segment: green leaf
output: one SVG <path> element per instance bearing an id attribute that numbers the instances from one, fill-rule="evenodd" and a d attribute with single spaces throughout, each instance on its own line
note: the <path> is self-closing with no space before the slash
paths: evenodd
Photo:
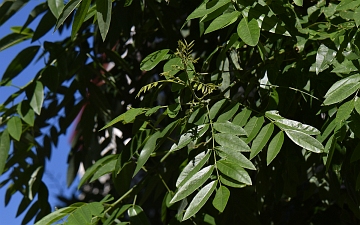
<path id="1" fill-rule="evenodd" d="M 194 174 L 198 172 L 208 160 L 210 157 L 210 151 L 205 152 L 205 151 L 199 154 L 193 159 L 189 161 L 189 162 L 184 168 L 180 174 L 176 182 L 176 187 L 180 187 L 181 186 L 187 181 L 191 178 L 192 178 Z"/>
<path id="2" fill-rule="evenodd" d="M 185 212 L 184 216 L 182 220 L 184 221 L 188 219 L 197 213 L 205 204 L 208 200 L 211 195 L 215 189 L 217 184 L 217 181 L 212 181 L 201 189 L 194 197 L 190 203 L 188 207 Z"/>
<path id="3" fill-rule="evenodd" d="M 10 0 L 5 0 L 7 1 L 2 1 L 2 3 L 0 5 L 0 26 L 2 25 L 17 12 L 27 3 L 28 3 L 29 0 L 18 0 L 14 1 Z"/>
<path id="4" fill-rule="evenodd" d="M 103 41 L 105 41 L 107 34 L 109 30 L 111 19 L 112 4 L 112 0 L 96 0 L 96 4 L 97 18 L 99 28 L 101 36 Z"/>
<path id="5" fill-rule="evenodd" d="M 237 32 L 240 38 L 247 44 L 251 46 L 256 46 L 259 40 L 260 36 L 260 29 L 257 21 L 254 17 L 249 23 L 247 17 L 243 17 L 239 24 L 237 28 Z"/>
<path id="6" fill-rule="evenodd" d="M 157 106 L 152 108 L 151 108 L 146 111 L 145 116 L 150 116 L 157 112 L 161 107 L 162 109 L 162 106 Z"/>
<path id="7" fill-rule="evenodd" d="M 80 224 L 94 224 L 93 217 L 94 216 L 100 216 L 104 209 L 103 205 L 101 203 L 97 202 L 91 202 L 93 203 L 88 203 L 83 205 L 79 207 L 71 213 L 70 214 L 67 219 L 67 223 L 65 223 L 70 225 Z"/>
<path id="8" fill-rule="evenodd" d="M 159 131 L 157 131 L 147 140 L 143 148 L 140 153 L 139 157 L 137 160 L 137 165 L 135 170 L 133 176 L 134 177 L 144 165 L 146 163 L 149 158 L 151 154 L 155 149 L 157 140 L 161 136 L 161 132 Z"/>
<path id="9" fill-rule="evenodd" d="M 328 140 L 325 147 L 324 152 L 327 153 L 326 157 L 324 161 L 324 163 L 326 166 L 326 170 L 327 172 L 329 168 L 333 157 L 336 143 L 336 137 L 334 133 Z"/>
<path id="10" fill-rule="evenodd" d="M 91 3 L 91 0 L 82 0 L 82 1 L 77 11 L 76 12 L 72 26 L 71 37 L 72 40 L 74 40 L 77 34 L 84 21 L 89 8 Z"/>
<path id="11" fill-rule="evenodd" d="M 10 47 L 22 42 L 31 38 L 33 34 L 33 32 L 29 33 L 24 33 L 26 34 L 20 33 L 22 34 L 16 33 L 12 33 L 5 36 L 1 39 L 0 40 L 0 51 L 2 51 Z"/>
<path id="12" fill-rule="evenodd" d="M 350 115 L 352 112 L 354 108 L 354 106 L 355 100 L 353 99 L 349 101 L 342 104 L 339 108 L 336 115 L 335 122 L 336 123 L 341 123 L 350 117 Z"/>
<path id="13" fill-rule="evenodd" d="M 354 107 L 357 113 L 360 114 L 360 98 L 359 97 L 355 97 Z"/>
<path id="14" fill-rule="evenodd" d="M 50 10 L 54 16 L 58 19 L 60 15 L 63 10 L 64 6 L 64 1 L 62 0 L 48 0 L 47 2 L 50 9 Z"/>
<path id="15" fill-rule="evenodd" d="M 61 13 L 57 18 L 57 20 L 55 30 L 57 30 L 65 21 L 70 15 L 78 6 L 82 0 L 70 0 L 65 6 L 61 12 Z M 56 15 L 55 16 L 56 18 Z"/>
<path id="16" fill-rule="evenodd" d="M 220 133 L 218 133 L 214 135 L 215 141 L 222 146 L 226 148 L 237 150 L 245 152 L 250 151 L 250 147 L 242 140 L 238 137 L 234 135 L 230 134 Z"/>
<path id="17" fill-rule="evenodd" d="M 260 130 L 264 122 L 264 118 L 263 116 L 259 117 L 253 116 L 248 122 L 244 128 L 247 133 L 248 133 L 248 137 L 245 141 L 245 143 L 248 143 L 253 140 Z"/>
<path id="18" fill-rule="evenodd" d="M 354 16 L 354 20 L 356 24 L 357 28 L 358 27 L 360 26 L 360 7 L 359 7 L 355 9 Z"/>
<path id="19" fill-rule="evenodd" d="M 147 217 L 146 216 L 143 210 L 140 206 L 136 205 L 134 205 L 128 209 L 128 214 L 130 219 L 130 223 L 134 225 L 150 225 L 150 224 Z"/>
<path id="20" fill-rule="evenodd" d="M 146 57 L 144 58 L 140 64 L 140 69 L 143 70 L 148 71 L 153 69 L 157 64 L 163 60 L 167 59 L 167 54 L 169 51 L 169 49 L 162 49 L 164 50 L 159 50 L 152 53 Z"/>
<path id="21" fill-rule="evenodd" d="M 350 159 L 350 163 L 352 163 L 360 159 L 360 143 L 358 144 L 357 145 L 353 151 L 353 152 Z"/>
<path id="22" fill-rule="evenodd" d="M 237 181 L 248 185 L 252 185 L 252 182 L 250 177 L 246 170 L 244 170 L 241 166 L 236 164 L 231 161 L 223 159 L 222 159 L 216 162 L 216 164 L 217 168 L 225 175 Z"/>
<path id="23" fill-rule="evenodd" d="M 278 127 L 284 130 L 284 129 L 295 130 L 311 135 L 316 135 L 320 134 L 320 131 L 317 129 L 309 125 L 303 124 L 297 121 L 286 119 L 278 119 L 280 120 L 276 120 L 275 123 Z"/>
<path id="24" fill-rule="evenodd" d="M 250 159 L 254 158 L 265 146 L 268 141 L 273 133 L 274 127 L 273 123 L 269 123 L 261 129 L 261 130 L 257 136 L 254 140 L 252 144 L 250 156 Z"/>
<path id="25" fill-rule="evenodd" d="M 224 104 L 226 100 L 227 99 L 223 99 L 219 101 L 214 104 L 211 108 L 209 112 L 209 116 L 212 121 L 216 116 Z"/>
<path id="26" fill-rule="evenodd" d="M 240 126 L 244 126 L 249 118 L 252 112 L 252 111 L 247 108 L 244 108 L 240 113 L 235 116 L 233 120 L 233 124 L 239 125 Z"/>
<path id="27" fill-rule="evenodd" d="M 246 184 L 239 182 L 229 177 L 224 175 L 220 175 L 220 180 L 222 184 L 230 187 L 237 188 L 242 188 L 247 186 Z"/>
<path id="28" fill-rule="evenodd" d="M 36 81 L 36 84 L 33 95 L 30 101 L 30 105 L 36 114 L 40 115 L 44 99 L 44 89 L 42 84 L 40 81 Z"/>
<path id="29" fill-rule="evenodd" d="M 69 207 L 65 207 L 57 210 L 49 214 L 44 217 L 39 221 L 36 223 L 34 224 L 37 225 L 47 225 L 52 224 L 58 221 L 66 216 L 77 208 L 78 207 L 74 207 L 70 206 Z"/>
<path id="30" fill-rule="evenodd" d="M 228 200 L 230 196 L 230 192 L 228 188 L 224 186 L 220 186 L 218 190 L 217 191 L 212 203 L 215 208 L 220 212 L 223 212 L 227 204 Z"/>
<path id="31" fill-rule="evenodd" d="M 32 42 L 36 41 L 42 37 L 51 30 L 56 22 L 56 19 L 50 11 L 48 11 L 41 19 L 38 25 L 35 30 L 32 38 Z"/>
<path id="32" fill-rule="evenodd" d="M 294 0 L 294 3 L 298 6 L 303 6 L 303 0 Z"/>
<path id="33" fill-rule="evenodd" d="M 170 152 L 173 152 L 181 149 L 188 145 L 191 141 L 201 137 L 203 135 L 204 135 L 207 130 L 208 130 L 209 126 L 210 125 L 206 124 L 204 125 L 197 126 L 193 128 L 192 128 L 185 133 L 181 135 L 179 140 L 177 144 L 172 144 L 174 145 L 170 148 Z"/>
<path id="34" fill-rule="evenodd" d="M 28 101 L 23 101 L 19 103 L 17 107 L 17 112 L 20 116 L 22 120 L 32 127 L 33 125 L 34 127 L 35 115 L 33 109 L 31 109 Z"/>
<path id="35" fill-rule="evenodd" d="M 280 131 L 271 141 L 268 148 L 267 155 L 267 165 L 269 165 L 277 155 L 279 153 L 284 141 L 284 135 L 283 131 Z"/>
<path id="36" fill-rule="evenodd" d="M 211 165 L 204 168 L 195 174 L 187 181 L 181 186 L 179 188 L 170 202 L 170 204 L 172 204 L 183 199 L 191 194 L 202 185 L 209 179 L 213 171 L 214 167 L 215 166 Z"/>
<path id="37" fill-rule="evenodd" d="M 230 0 L 213 0 L 209 2 L 205 2 L 202 4 L 189 15 L 186 20 L 188 21 L 189 20 L 196 18 L 202 17 L 213 12 L 218 9 L 227 4 L 231 2 Z"/>
<path id="38" fill-rule="evenodd" d="M 7 129 L 5 129 L 2 133 L 0 137 L 0 175 L 3 173 L 8 156 L 8 155 L 10 148 L 10 139 L 9 134 Z"/>
<path id="39" fill-rule="evenodd" d="M 360 1 L 358 0 L 342 0 L 338 5 L 336 8 L 337 11 L 343 11 L 351 9 L 355 9 L 356 8 L 360 5 Z"/>
<path id="40" fill-rule="evenodd" d="M 102 165 L 103 166 L 98 167 L 90 181 L 90 183 L 96 180 L 100 177 L 106 174 L 113 172 L 115 170 L 115 166 L 117 162 L 118 159 L 117 158 L 113 158 Z"/>
<path id="41" fill-rule="evenodd" d="M 324 148 L 324 146 L 317 140 L 309 135 L 299 131 L 293 130 L 284 130 L 288 137 L 296 144 L 303 148 L 313 152 L 315 153 L 319 153 L 323 152 Z"/>
<path id="42" fill-rule="evenodd" d="M 100 131 L 105 129 L 119 122 L 123 122 L 125 124 L 132 122 L 137 116 L 145 112 L 145 109 L 141 108 L 131 108 L 124 113 L 120 115 L 111 121 L 106 125 L 99 130 Z"/>
<path id="43" fill-rule="evenodd" d="M 234 11 L 230 13 L 225 13 L 222 15 L 218 17 L 213 20 L 205 31 L 204 35 L 205 34 L 221 29 L 228 26 L 233 23 L 237 20 L 241 13 L 238 11 Z"/>
<path id="44" fill-rule="evenodd" d="M 354 74 L 356 75 L 349 76 L 334 83 L 331 87 L 327 92 L 325 96 L 325 100 L 323 104 L 325 105 L 329 105 L 337 103 L 342 101 L 354 93 L 359 89 L 360 85 L 360 74 Z"/>
<path id="45" fill-rule="evenodd" d="M 232 118 L 237 111 L 240 105 L 239 103 L 235 103 L 237 104 L 232 104 L 226 108 L 225 108 L 223 113 L 218 117 L 217 122 L 225 122 Z"/>
<path id="46" fill-rule="evenodd" d="M 78 189 L 94 174 L 97 170 L 108 162 L 112 160 L 113 160 L 114 157 L 117 157 L 117 155 L 109 155 L 102 158 L 95 162 L 92 166 L 87 169 L 86 169 L 85 173 L 82 177 L 78 185 Z"/>
<path id="47" fill-rule="evenodd" d="M 170 105 L 169 105 L 166 111 L 169 117 L 171 118 L 175 118 L 181 109 L 181 104 L 175 103 Z"/>
<path id="48" fill-rule="evenodd" d="M 19 141 L 22 133 L 22 123 L 20 118 L 18 117 L 12 117 L 7 123 L 7 128 L 9 133 L 11 137 L 18 141 Z"/>
<path id="49" fill-rule="evenodd" d="M 19 53 L 11 62 L 4 73 L 1 81 L 0 84 L 3 85 L 5 84 L 14 78 L 28 66 L 36 55 L 40 47 L 41 46 L 33 46 L 26 48 Z"/>
<path id="50" fill-rule="evenodd" d="M 266 111 L 265 114 L 266 117 L 276 121 L 276 120 L 280 120 L 285 118 L 281 116 L 277 110 L 272 110 L 270 111 Z"/>
<path id="51" fill-rule="evenodd" d="M 226 133 L 236 135 L 242 135 L 247 136 L 247 134 L 245 130 L 240 126 L 237 125 L 233 123 L 227 122 L 223 123 L 215 122 L 213 125 L 214 129 L 222 133 Z"/>
<path id="52" fill-rule="evenodd" d="M 227 159 L 232 162 L 241 166 L 241 167 L 253 170 L 256 170 L 255 166 L 253 165 L 251 161 L 244 156 L 241 152 L 236 150 L 223 147 L 224 146 L 220 146 L 215 148 L 220 151 L 217 153 L 223 158 Z"/>
<path id="53" fill-rule="evenodd" d="M 328 47 L 323 44 L 321 44 L 317 52 L 316 59 L 316 64 L 315 62 L 316 67 L 315 68 L 316 74 L 318 74 L 323 71 L 327 69 L 335 57 L 336 55 L 336 51 L 333 50 L 328 48 Z"/>

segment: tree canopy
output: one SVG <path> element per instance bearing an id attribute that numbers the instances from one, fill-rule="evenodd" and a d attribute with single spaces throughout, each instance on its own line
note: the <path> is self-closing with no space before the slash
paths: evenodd
<path id="1" fill-rule="evenodd" d="M 45 65 L 0 106 L 0 174 L 7 172 L 8 176 L 2 176 L 0 187 L 7 188 L 5 199 L 7 205 L 13 194 L 20 191 L 24 197 L 19 205 L 18 214 L 25 213 L 24 224 L 35 218 L 37 225 L 50 224 L 60 221 L 64 224 L 316 224 L 356 224 L 360 222 L 360 126 L 360 102 L 358 95 L 360 87 L 360 30 L 360 1 L 346 0 L 164 0 L 68 0 L 47 0 L 38 4 L 28 16 L 26 23 L 12 28 L 12 32 L 0 38 L 0 51 L 27 40 L 37 43 L 23 49 L 8 66 L 1 78 L 0 87 L 8 85 L 34 60 L 43 60 Z M 78 187 L 83 198 L 63 199 L 67 206 L 55 210 L 50 207 L 48 185 L 42 180 L 47 161 L 58 144 L 58 136 L 70 132 L 69 125 L 76 122 L 68 157 L 67 184 L 71 185 L 78 174 L 84 168 Z M 0 26 L 10 19 L 29 0 L 5 1 L 0 5 Z M 62 32 L 64 28 L 71 29 L 71 35 L 61 41 L 35 42 L 48 32 Z M 28 27 L 36 18 L 41 18 L 34 31 Z"/>

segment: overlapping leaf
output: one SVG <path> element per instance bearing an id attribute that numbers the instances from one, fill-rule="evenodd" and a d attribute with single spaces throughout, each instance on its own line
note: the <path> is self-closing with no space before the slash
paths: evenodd
<path id="1" fill-rule="evenodd" d="M 247 184 L 248 185 L 252 185 L 252 182 L 250 177 L 246 170 L 244 170 L 241 166 L 236 164 L 231 161 L 223 159 L 218 161 L 217 161 L 216 165 L 219 170 L 225 175 L 241 183 Z"/>
<path id="2" fill-rule="evenodd" d="M 315 153 L 319 153 L 323 152 L 324 148 L 324 146 L 317 140 L 309 135 L 299 131 L 293 130 L 285 130 L 285 132 L 290 139 L 296 144 L 303 148 L 313 152 Z"/>
<path id="3" fill-rule="evenodd" d="M 217 184 L 217 181 L 212 181 L 201 189 L 195 196 L 190 203 L 184 214 L 183 221 L 188 219 L 197 213 L 205 204 L 215 189 Z"/>
<path id="4" fill-rule="evenodd" d="M 215 139 L 216 142 L 222 146 L 226 148 L 242 151 L 247 152 L 245 151 L 250 151 L 250 147 L 242 140 L 238 137 L 232 134 L 220 133 L 218 133 L 214 135 Z"/>
<path id="5" fill-rule="evenodd" d="M 170 202 L 170 203 L 174 203 L 183 199 L 193 193 L 193 192 L 207 181 L 211 175 L 215 166 L 211 165 L 204 168 L 195 174 L 181 186 L 179 188 Z"/>
<path id="6" fill-rule="evenodd" d="M 189 162 L 184 168 L 180 174 L 176 182 L 176 187 L 182 186 L 186 181 L 187 181 L 196 173 L 203 167 L 210 157 L 210 151 L 206 151 L 208 152 L 202 152 L 199 154 L 193 159 L 189 161 Z"/>

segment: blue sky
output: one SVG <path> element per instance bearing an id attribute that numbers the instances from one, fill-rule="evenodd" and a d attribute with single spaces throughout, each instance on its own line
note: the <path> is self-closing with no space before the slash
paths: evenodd
<path id="1" fill-rule="evenodd" d="M 57 149 L 53 149 L 52 157 L 46 166 L 47 167 L 44 176 L 44 182 L 48 185 L 50 197 L 50 201 L 53 210 L 57 202 L 56 195 L 62 194 L 69 195 L 75 190 L 77 181 L 68 189 L 66 185 L 67 156 L 70 149 L 69 135 L 59 137 L 59 144 Z M 57 32 L 53 33 L 51 31 L 38 41 L 31 43 L 28 41 L 24 42 L 0 52 L 0 78 L 11 61 L 22 49 L 31 45 L 37 45 L 42 44 L 45 40 L 50 41 L 61 40 L 69 35 L 69 31 L 66 31 L 60 36 Z M 6 190 L 6 186 L 0 189 L 0 206 L 1 224 L 7 224 L 12 225 L 21 224 L 21 222 L 26 213 L 21 214 L 18 218 L 15 218 L 18 207 L 22 198 L 21 194 L 17 193 L 13 196 L 6 208 L 4 198 Z M 0 38 L 11 32 L 9 27 L 16 26 L 20 26 L 24 24 L 31 10 L 37 5 L 43 2 L 42 0 L 30 0 L 27 5 L 23 7 L 19 13 L 15 15 L 8 21 L 4 25 L 0 26 Z M 21 86 L 25 84 L 34 77 L 34 76 L 43 66 L 41 59 L 38 63 L 32 62 L 13 82 L 14 85 Z M 2 102 L 12 93 L 18 89 L 11 87 L 0 87 L 0 102 Z M 41 17 L 39 17 L 29 26 L 34 30 Z M 0 181 L 6 179 L 6 174 L 1 176 L 0 177 Z"/>

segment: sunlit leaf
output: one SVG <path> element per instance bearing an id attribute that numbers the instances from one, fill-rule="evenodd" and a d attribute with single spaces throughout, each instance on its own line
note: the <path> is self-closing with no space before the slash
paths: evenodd
<path id="1" fill-rule="evenodd" d="M 64 6 L 64 1 L 62 0 L 48 0 L 47 2 L 50 9 L 53 15 L 57 18 L 59 18 L 60 15 L 63 10 Z"/>
<path id="2" fill-rule="evenodd" d="M 351 76 L 350 76 L 340 80 L 333 84 L 326 94 L 325 97 L 326 98 L 323 104 L 325 105 L 329 105 L 337 103 L 342 101 L 357 91 L 360 87 L 360 74 L 356 74 Z"/>
<path id="3" fill-rule="evenodd" d="M 37 81 L 36 84 L 33 94 L 33 95 L 30 101 L 30 105 L 36 114 L 40 115 L 44 99 L 44 90 L 43 86 L 41 82 Z"/>
<path id="4" fill-rule="evenodd" d="M 328 68 L 329 68 L 329 66 L 335 57 L 336 53 L 337 52 L 333 50 L 322 44 L 321 44 L 317 52 L 316 59 L 316 65 L 315 70 L 316 68 L 316 74 L 318 74 Z"/>
<path id="5" fill-rule="evenodd" d="M 197 213 L 205 204 L 208 200 L 211 195 L 215 189 L 217 184 L 217 181 L 212 181 L 201 189 L 194 197 L 187 208 L 183 218 L 183 221 L 188 219 Z"/>
<path id="6" fill-rule="evenodd" d="M 336 114 L 336 119 L 335 117 L 336 123 L 340 123 L 349 118 L 353 110 L 355 105 L 353 104 L 355 103 L 354 99 L 351 100 L 342 104 L 339 108 Z"/>
<path id="7" fill-rule="evenodd" d="M 237 32 L 240 38 L 247 44 L 251 46 L 256 46 L 259 40 L 260 36 L 260 29 L 257 20 L 253 18 L 248 23 L 248 19 L 247 17 L 243 17 L 239 24 L 237 28 Z"/>
<path id="8" fill-rule="evenodd" d="M 299 131 L 291 130 L 285 130 L 285 132 L 290 139 L 296 144 L 305 149 L 306 149 L 315 153 L 319 153 L 323 152 L 324 148 L 324 146 L 317 140 L 309 135 Z"/>
<path id="9" fill-rule="evenodd" d="M 242 151 L 250 151 L 250 147 L 242 140 L 238 137 L 232 134 L 220 133 L 218 133 L 214 135 L 215 139 L 216 142 L 222 146 L 226 148 Z"/>
<path id="10" fill-rule="evenodd" d="M 216 147 L 217 150 L 219 150 L 218 153 L 221 157 L 231 161 L 241 166 L 241 167 L 253 170 L 257 170 L 256 169 L 252 162 L 248 159 L 239 151 L 232 149 L 227 148 L 222 146 Z"/>
<path id="11" fill-rule="evenodd" d="M 181 200 L 190 195 L 191 194 L 208 180 L 211 175 L 215 166 L 211 165 L 204 168 L 195 174 L 187 181 L 181 186 L 179 188 L 170 202 L 171 204 Z"/>
<path id="12" fill-rule="evenodd" d="M 337 5 L 336 9 L 337 11 L 344 10 L 354 9 L 358 7 L 360 5 L 360 1 L 358 0 L 343 0 Z"/>
<path id="13" fill-rule="evenodd" d="M 187 181 L 196 173 L 203 167 L 210 157 L 210 151 L 205 152 L 205 151 L 199 154 L 193 159 L 189 161 L 189 162 L 184 168 L 180 174 L 176 182 L 176 187 L 182 186 L 186 181 Z"/>
<path id="14" fill-rule="evenodd" d="M 246 170 L 241 167 L 241 166 L 236 164 L 229 160 L 222 159 L 222 160 L 217 161 L 216 165 L 219 170 L 225 175 L 237 181 L 248 185 L 252 185 L 252 182 L 250 177 Z"/>
<path id="15" fill-rule="evenodd" d="M 275 124 L 279 127 L 283 129 L 295 130 L 300 131 L 307 134 L 312 135 L 316 135 L 320 134 L 320 131 L 314 127 L 313 127 L 309 125 L 303 124 L 297 121 L 287 119 L 283 118 L 285 119 L 279 119 L 275 121 Z"/>
<path id="16" fill-rule="evenodd" d="M 226 122 L 222 123 L 217 122 L 213 123 L 213 125 L 214 129 L 222 133 L 225 133 L 237 135 L 243 135 L 247 136 L 247 134 L 245 130 L 240 126 L 233 124 L 235 123 Z"/>
<path id="17" fill-rule="evenodd" d="M 303 6 L 303 0 L 294 0 L 294 3 L 298 6 Z"/>

